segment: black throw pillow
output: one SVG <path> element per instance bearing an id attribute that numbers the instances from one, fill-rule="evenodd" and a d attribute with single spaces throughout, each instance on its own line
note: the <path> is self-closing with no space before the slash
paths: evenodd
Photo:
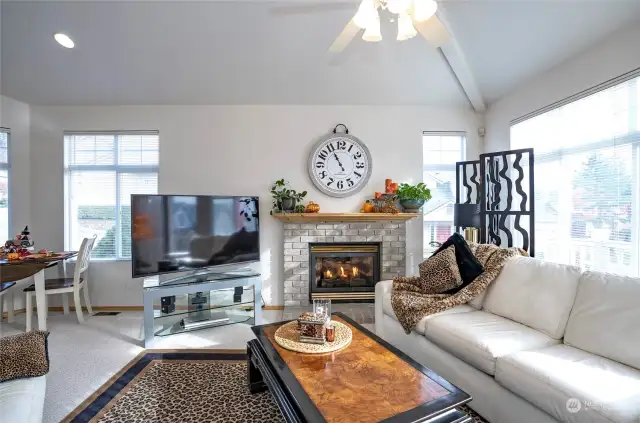
<path id="1" fill-rule="evenodd" d="M 452 245 L 454 246 L 456 259 L 462 280 L 462 285 L 446 292 L 448 294 L 454 293 L 465 287 L 484 271 L 483 267 L 481 264 L 472 253 L 465 239 L 459 233 L 455 233 L 437 249 L 432 256 L 436 255 L 447 248 Z"/>

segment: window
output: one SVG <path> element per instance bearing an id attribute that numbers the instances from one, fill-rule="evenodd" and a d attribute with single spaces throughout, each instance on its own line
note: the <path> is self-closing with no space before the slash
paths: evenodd
<path id="1" fill-rule="evenodd" d="M 156 194 L 159 150 L 159 137 L 157 132 L 134 132 L 65 133 L 65 248 L 75 250 L 79 249 L 83 238 L 97 235 L 97 240 L 92 254 L 93 258 L 112 259 L 127 259 L 131 257 L 131 229 L 130 198 L 131 194 Z"/>
<path id="2" fill-rule="evenodd" d="M 423 250 L 425 258 L 431 255 L 436 248 L 432 243 L 437 242 L 443 242 L 454 232 L 453 221 L 453 204 L 455 200 L 455 186 L 456 180 L 455 163 L 464 160 L 465 154 L 465 134 L 460 132 L 446 132 L 442 133 L 426 132 L 423 135 L 423 181 L 431 191 L 432 199 L 423 206 Z"/>
<path id="3" fill-rule="evenodd" d="M 535 155 L 536 251 L 539 257 L 549 261 L 577 265 L 583 268 L 639 277 L 640 227 L 640 110 L 638 106 L 640 95 L 640 79 L 636 75 L 630 80 L 613 82 L 590 91 L 587 95 L 512 125 L 511 130 L 511 148 L 533 147 Z"/>
<path id="4" fill-rule="evenodd" d="M 9 233 L 10 228 L 9 215 L 9 171 L 10 167 L 9 160 L 9 145 L 10 131 L 5 128 L 0 128 L 0 237 L 1 243 L 10 238 Z"/>

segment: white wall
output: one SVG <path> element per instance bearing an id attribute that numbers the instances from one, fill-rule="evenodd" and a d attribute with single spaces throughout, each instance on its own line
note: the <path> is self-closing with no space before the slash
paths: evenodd
<path id="1" fill-rule="evenodd" d="M 621 29 L 586 51 L 568 60 L 520 87 L 491 106 L 485 116 L 486 133 L 485 140 L 485 152 L 505 150 L 510 148 L 510 121 L 587 89 L 640 67 L 640 25 L 635 25 Z"/>
<path id="2" fill-rule="evenodd" d="M 11 166 L 9 184 L 9 215 L 10 221 L 9 234 L 18 234 L 26 224 L 30 224 L 30 214 L 31 208 L 29 191 L 31 178 L 30 169 L 30 110 L 29 105 L 5 96 L 0 96 L 0 126 L 11 129 L 10 142 L 10 160 Z M 15 304 L 17 308 L 22 308 L 25 300 L 20 295 Z M 0 243 L 5 244 L 3 238 Z"/>
<path id="3" fill-rule="evenodd" d="M 386 177 L 399 181 L 421 181 L 422 154 L 421 135 L 423 130 L 463 130 L 468 132 L 468 157 L 476 157 L 482 147 L 477 137 L 478 117 L 470 110 L 422 107 L 312 106 L 140 106 L 106 107 L 31 107 L 31 168 L 32 230 L 39 245 L 57 249 L 64 248 L 63 205 L 63 130 L 97 130 L 140 129 L 160 131 L 160 154 L 159 193 L 260 195 L 261 205 L 261 248 L 264 300 L 271 305 L 283 305 L 282 265 L 283 245 L 281 224 L 267 214 L 270 208 L 269 188 L 274 180 L 284 177 L 298 190 L 309 190 L 308 200 L 315 200 L 327 212 L 358 211 L 363 200 L 382 188 Z M 368 185 L 357 195 L 344 199 L 326 197 L 312 186 L 306 172 L 307 155 L 314 141 L 338 123 L 345 123 L 352 133 L 367 143 L 373 158 L 373 174 Z M 93 282 L 91 286 L 92 301 L 97 306 L 141 305 L 140 281 L 130 279 L 130 262 L 97 262 L 92 265 Z M 420 222 L 416 219 L 408 228 L 408 251 L 421 258 L 422 235 Z"/>

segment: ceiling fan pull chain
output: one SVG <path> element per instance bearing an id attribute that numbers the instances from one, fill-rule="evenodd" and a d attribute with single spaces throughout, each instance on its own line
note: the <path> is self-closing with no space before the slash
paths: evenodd
<path id="1" fill-rule="evenodd" d="M 337 134 L 337 130 L 340 126 L 344 127 L 344 132 L 345 134 L 349 134 L 349 131 L 345 124 L 340 124 L 336 125 L 332 132 L 335 134 Z"/>

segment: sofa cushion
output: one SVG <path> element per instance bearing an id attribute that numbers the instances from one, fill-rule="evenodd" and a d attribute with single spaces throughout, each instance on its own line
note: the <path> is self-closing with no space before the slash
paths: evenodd
<path id="1" fill-rule="evenodd" d="M 450 246 L 437 254 L 430 257 L 419 265 L 420 282 L 425 292 L 436 293 L 443 293 L 458 286 L 463 282 L 458 268 L 454 246 Z"/>
<path id="2" fill-rule="evenodd" d="M 42 376 L 49 372 L 49 360 L 47 339 L 50 332 L 40 331 L 35 331 L 6 337 L 0 339 L 0 382 L 16 379 Z"/>
<path id="3" fill-rule="evenodd" d="M 476 309 L 477 310 L 481 310 L 483 306 L 484 301 L 486 294 L 486 289 L 470 301 L 467 303 Z"/>
<path id="4" fill-rule="evenodd" d="M 605 422 L 628 423 L 636 423 L 640 421 L 640 371 L 596 355 L 565 345 L 561 344 L 541 349 L 523 351 L 499 358 L 497 362 L 495 377 L 498 383 L 532 403 L 561 421 L 575 423 Z M 570 405 L 574 406 L 569 412 Z"/>
<path id="5" fill-rule="evenodd" d="M 38 423 L 42 422 L 46 387 L 46 376 L 22 379 L 5 382 L 0 383 L 0 421 L 4 422 L 29 423 Z"/>
<path id="6" fill-rule="evenodd" d="M 482 311 L 469 312 L 437 316 L 430 320 L 426 326 L 425 337 L 448 352 L 489 375 L 494 375 L 496 358 L 518 351 L 543 347 L 559 343 L 560 342 L 540 332 L 502 317 Z"/>
<path id="7" fill-rule="evenodd" d="M 628 365 L 640 370 L 640 278 L 632 278 L 597 272 L 586 272 L 581 276 L 577 297 L 567 327 L 564 343 L 575 347 Z"/>
<path id="8" fill-rule="evenodd" d="M 475 309 L 468 305 L 463 304 L 444 311 L 431 315 L 423 317 L 417 324 L 414 330 L 422 335 L 424 335 L 426 328 L 427 322 L 432 319 L 438 316 L 442 315 L 460 313 L 475 311 Z M 391 317 L 398 322 L 398 319 L 392 307 L 391 300 L 391 293 L 384 294 L 382 303 L 384 314 L 385 314 Z"/>
<path id="9" fill-rule="evenodd" d="M 492 313 L 508 318 L 543 332 L 553 338 L 559 339 L 563 337 L 568 319 L 575 299 L 581 271 L 578 267 L 545 262 L 528 257 L 514 257 L 507 262 L 499 275 L 489 287 L 482 308 Z"/>
<path id="10" fill-rule="evenodd" d="M 471 251 L 465 239 L 459 233 L 454 233 L 433 253 L 432 257 L 447 249 L 452 246 L 454 247 L 455 251 L 456 260 L 462 280 L 462 284 L 456 289 L 452 289 L 451 294 L 456 292 L 469 284 L 484 271 L 483 267 Z"/>

